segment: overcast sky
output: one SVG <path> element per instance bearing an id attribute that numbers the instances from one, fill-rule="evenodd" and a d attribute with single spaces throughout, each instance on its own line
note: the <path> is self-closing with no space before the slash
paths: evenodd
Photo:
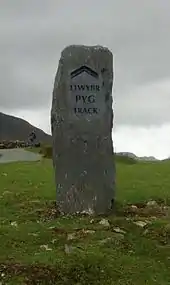
<path id="1" fill-rule="evenodd" d="M 169 28 L 170 24 L 170 0 L 85 0 L 0 0 L 0 111 L 22 117 L 22 118 L 50 133 L 50 113 L 54 78 L 57 68 L 61 50 L 67 45 L 73 44 L 102 45 L 109 47 L 114 54 L 114 69 L 115 75 L 113 91 L 115 116 L 114 121 L 113 140 L 116 151 L 131 151 L 138 155 L 153 155 L 159 158 L 170 156 L 170 36 Z"/>

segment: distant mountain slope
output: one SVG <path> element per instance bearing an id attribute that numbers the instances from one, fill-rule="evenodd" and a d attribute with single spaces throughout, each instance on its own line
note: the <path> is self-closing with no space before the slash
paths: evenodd
<path id="1" fill-rule="evenodd" d="M 27 141 L 28 139 L 29 134 L 34 130 L 36 134 L 37 138 L 37 141 L 45 143 L 50 143 L 51 141 L 51 136 L 47 134 L 40 129 L 33 126 L 26 121 L 20 118 L 5 114 L 0 112 L 0 141 L 5 140 L 18 140 Z"/>
<path id="2" fill-rule="evenodd" d="M 121 152 L 117 153 L 118 156 L 127 157 L 137 160 L 146 161 L 158 161 L 158 159 L 156 159 L 156 158 L 152 156 L 148 156 L 147 158 L 147 156 L 141 157 L 139 157 L 132 153 L 128 152 Z"/>

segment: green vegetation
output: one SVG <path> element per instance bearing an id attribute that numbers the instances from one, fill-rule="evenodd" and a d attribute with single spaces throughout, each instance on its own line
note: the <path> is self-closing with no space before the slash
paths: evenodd
<path id="1" fill-rule="evenodd" d="M 102 284 L 131 285 L 135 284 L 142 285 L 170 285 L 170 215 L 169 211 L 170 199 L 170 161 L 147 163 L 141 162 L 133 163 L 127 159 L 116 158 L 117 174 L 116 213 L 104 219 L 109 222 L 110 226 L 100 224 L 102 217 L 92 218 L 84 216 L 80 217 L 58 217 L 55 205 L 55 187 L 51 159 L 45 159 L 40 162 L 0 164 L 0 220 L 1 224 L 0 231 L 0 284 L 18 285 L 23 284 L 48 284 L 67 285 Z M 152 207 L 145 205 L 150 200 L 154 200 L 158 203 Z"/>
<path id="2" fill-rule="evenodd" d="M 41 149 L 40 150 L 41 155 L 42 154 L 44 158 L 52 158 L 52 146 L 50 145 L 43 145 Z"/>

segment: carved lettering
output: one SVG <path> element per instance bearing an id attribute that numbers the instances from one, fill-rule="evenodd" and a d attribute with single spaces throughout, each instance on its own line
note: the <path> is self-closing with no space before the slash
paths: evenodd
<path id="1" fill-rule="evenodd" d="M 87 114 L 98 114 L 98 108 L 88 108 L 84 107 L 86 108 L 74 108 L 74 112 L 77 113 L 82 114 L 86 113 Z"/>
<path id="2" fill-rule="evenodd" d="M 87 91 L 85 92 L 90 91 L 95 91 L 99 92 L 100 90 L 100 86 L 98 85 L 93 85 L 95 84 L 91 85 L 86 85 L 80 84 L 82 85 L 76 84 L 78 85 L 70 85 L 70 90 L 73 91 Z"/>

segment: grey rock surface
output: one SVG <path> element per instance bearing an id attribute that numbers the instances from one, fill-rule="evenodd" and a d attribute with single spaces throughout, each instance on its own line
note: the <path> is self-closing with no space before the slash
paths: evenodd
<path id="1" fill-rule="evenodd" d="M 64 213 L 71 214 L 76 213 L 103 214 L 108 212 L 113 206 L 115 187 L 115 168 L 113 152 L 112 133 L 113 112 L 112 107 L 113 62 L 113 57 L 111 52 L 106 48 L 99 46 L 69 46 L 64 49 L 61 55 L 54 85 L 51 115 L 51 126 L 53 142 L 53 162 L 55 174 L 58 210 Z"/>
<path id="2" fill-rule="evenodd" d="M 21 161 L 37 161 L 41 160 L 42 156 L 39 154 L 33 153 L 29 151 L 27 151 L 23 149 L 3 149 L 5 150 L 0 150 L 0 163 L 5 163 Z"/>

